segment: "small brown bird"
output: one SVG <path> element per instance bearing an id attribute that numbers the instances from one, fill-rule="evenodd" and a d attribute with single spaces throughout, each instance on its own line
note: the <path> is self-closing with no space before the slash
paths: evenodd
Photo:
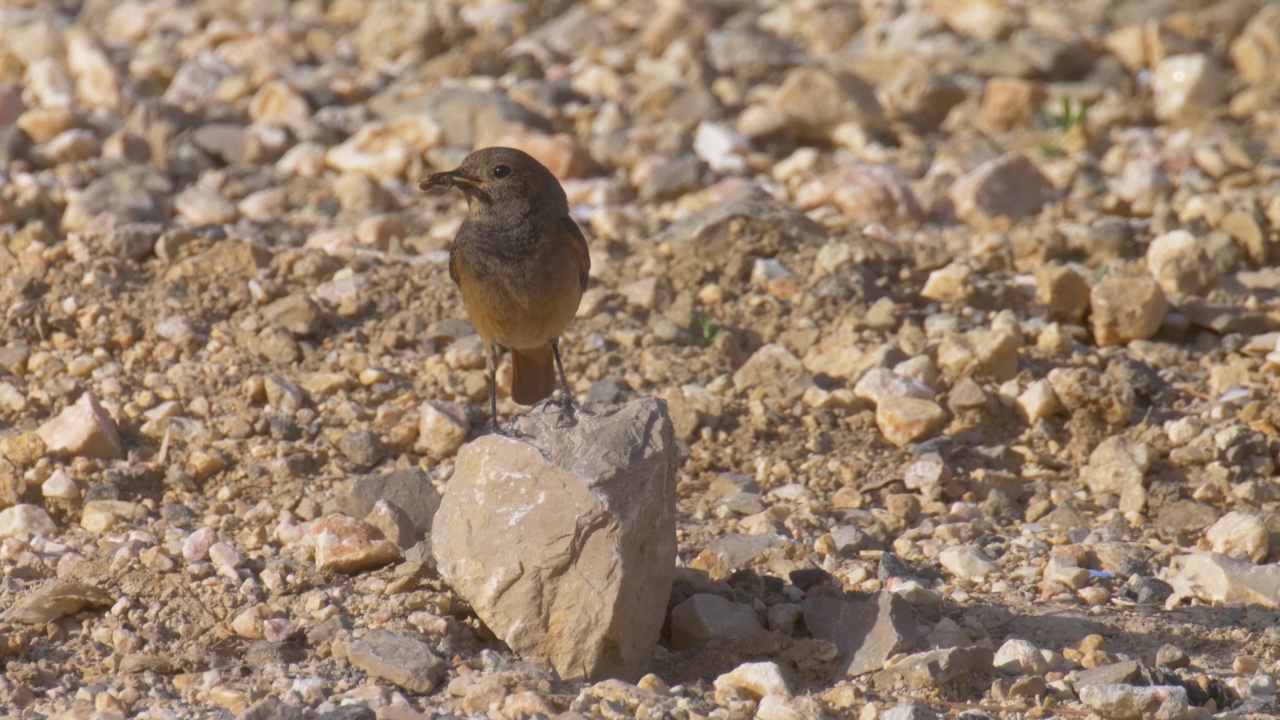
<path id="1" fill-rule="evenodd" d="M 567 413 L 575 406 L 563 370 L 558 344 L 559 337 L 575 315 L 588 281 L 590 261 L 585 237 L 570 216 L 565 192 L 554 175 L 530 155 L 512 148 L 492 147 L 471 152 L 456 170 L 432 174 L 418 185 L 423 191 L 441 185 L 460 189 L 467 198 L 469 211 L 453 243 L 449 260 L 450 276 L 460 290 L 466 314 L 486 344 L 492 419 L 498 429 L 496 373 L 503 349 L 511 351 L 513 372 L 510 397 L 520 404 L 531 405 L 553 395 L 557 370 L 563 391 L 561 402 Z"/>

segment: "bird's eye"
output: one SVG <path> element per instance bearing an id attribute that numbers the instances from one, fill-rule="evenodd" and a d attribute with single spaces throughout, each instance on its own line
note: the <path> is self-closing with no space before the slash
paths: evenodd
<path id="1" fill-rule="evenodd" d="M 492 176 L 497 179 L 502 179 L 511 175 L 512 171 L 511 167 L 506 165 L 496 165 L 491 172 Z"/>

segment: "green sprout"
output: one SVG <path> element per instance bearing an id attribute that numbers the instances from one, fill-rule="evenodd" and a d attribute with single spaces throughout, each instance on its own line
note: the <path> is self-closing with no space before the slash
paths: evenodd
<path id="1" fill-rule="evenodd" d="M 697 320 L 701 333 L 702 342 L 704 346 L 711 346 L 727 331 L 722 327 L 716 326 L 707 316 L 699 316 Z"/>
<path id="2" fill-rule="evenodd" d="M 1077 103 L 1064 95 L 1061 99 L 1060 110 L 1056 112 L 1046 109 L 1042 114 L 1049 126 L 1056 131 L 1053 138 L 1042 143 L 1041 148 L 1042 153 L 1047 156 L 1056 156 L 1061 154 L 1068 134 L 1077 127 L 1083 125 L 1093 104 L 1090 100 Z"/>

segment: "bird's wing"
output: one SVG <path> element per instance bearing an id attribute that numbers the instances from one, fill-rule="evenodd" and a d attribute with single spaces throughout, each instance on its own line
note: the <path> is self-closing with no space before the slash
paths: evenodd
<path id="1" fill-rule="evenodd" d="M 569 235 L 570 243 L 579 267 L 579 275 L 581 288 L 585 291 L 588 285 L 590 266 L 590 258 L 586 240 L 581 230 L 574 220 L 568 216 L 563 216 L 561 221 Z"/>
<path id="2" fill-rule="evenodd" d="M 460 286 L 459 277 L 456 265 L 457 246 L 458 244 L 456 238 L 450 249 L 448 267 L 449 276 L 456 286 Z"/>

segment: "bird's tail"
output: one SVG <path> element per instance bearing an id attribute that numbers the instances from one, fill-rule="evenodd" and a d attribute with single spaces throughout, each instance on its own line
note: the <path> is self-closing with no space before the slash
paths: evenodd
<path id="1" fill-rule="evenodd" d="M 512 363 L 511 397 L 516 402 L 523 405 L 532 405 L 552 395 L 555 387 L 556 375 L 552 350 L 550 344 L 536 348 L 519 350 L 510 348 Z"/>

